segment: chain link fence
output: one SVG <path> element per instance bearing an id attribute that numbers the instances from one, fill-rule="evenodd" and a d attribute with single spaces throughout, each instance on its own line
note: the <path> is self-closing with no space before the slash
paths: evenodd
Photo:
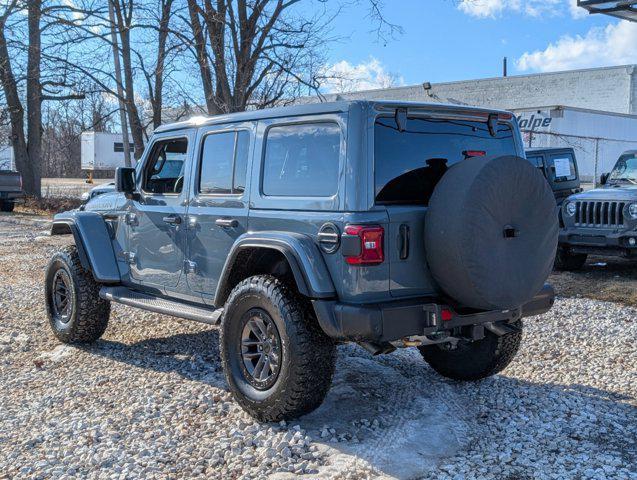
<path id="1" fill-rule="evenodd" d="M 597 184 L 602 173 L 610 171 L 621 154 L 628 150 L 637 150 L 637 138 L 633 141 L 619 139 L 583 136 L 546 131 L 528 130 L 522 130 L 525 148 L 560 148 L 569 147 L 573 148 L 576 156 L 581 181 Z"/>

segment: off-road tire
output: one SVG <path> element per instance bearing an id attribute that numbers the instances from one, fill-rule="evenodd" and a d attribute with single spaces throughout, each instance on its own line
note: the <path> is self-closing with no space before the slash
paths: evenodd
<path id="1" fill-rule="evenodd" d="M 14 202 L 6 201 L 0 201 L 0 211 L 5 212 L 12 212 L 14 209 Z"/>
<path id="2" fill-rule="evenodd" d="M 566 247 L 558 247 L 556 254 L 554 265 L 554 269 L 560 271 L 573 271 L 581 269 L 584 265 L 587 259 L 587 254 L 577 254 L 571 253 Z"/>
<path id="3" fill-rule="evenodd" d="M 272 422 L 295 418 L 313 411 L 321 404 L 330 387 L 335 365 L 336 351 L 334 342 L 320 329 L 311 304 L 275 277 L 267 275 L 257 275 L 240 282 L 232 291 L 226 303 L 221 323 L 220 352 L 225 375 L 232 394 L 241 407 L 259 421 Z M 280 363 L 278 375 L 273 384 L 266 389 L 257 389 L 248 379 L 241 354 L 241 333 L 246 323 L 246 318 L 251 312 L 262 311 L 268 314 L 276 327 L 280 338 Z"/>
<path id="4" fill-rule="evenodd" d="M 49 322 L 54 333 L 61 342 L 72 344 L 93 342 L 100 338 L 107 327 L 110 314 L 110 302 L 99 297 L 100 284 L 96 282 L 91 273 L 82 267 L 76 245 L 71 245 L 65 247 L 54 255 L 48 265 L 45 278 L 45 293 L 46 305 Z M 67 322 L 63 322 L 56 316 L 53 304 L 53 283 L 56 273 L 60 269 L 64 270 L 70 280 L 70 291 L 71 313 Z"/>
<path id="5" fill-rule="evenodd" d="M 456 380 L 470 381 L 479 380 L 497 374 L 509 365 L 518 351 L 522 337 L 522 322 L 518 321 L 514 325 L 519 328 L 519 331 L 509 333 L 499 337 L 486 329 L 484 339 L 471 342 L 459 342 L 457 349 L 447 349 L 440 345 L 429 345 L 419 347 L 420 352 L 429 365 L 438 373 L 448 378 Z"/>

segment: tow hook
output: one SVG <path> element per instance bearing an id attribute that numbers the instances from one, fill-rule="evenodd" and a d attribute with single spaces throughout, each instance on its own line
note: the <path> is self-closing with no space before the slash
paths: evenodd
<path id="1" fill-rule="evenodd" d="M 489 322 L 484 324 L 484 327 L 491 332 L 498 336 L 502 336 L 511 333 L 518 332 L 520 329 L 508 323 L 497 323 Z"/>

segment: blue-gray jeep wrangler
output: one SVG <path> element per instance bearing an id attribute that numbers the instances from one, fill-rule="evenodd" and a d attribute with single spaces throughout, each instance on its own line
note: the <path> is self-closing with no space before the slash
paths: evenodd
<path id="1" fill-rule="evenodd" d="M 319 407 L 331 384 L 337 342 L 355 341 L 373 354 L 387 353 L 398 347 L 418 347 L 424 358 L 438 373 L 454 379 L 475 380 L 500 372 L 513 359 L 521 341 L 522 317 L 546 312 L 554 302 L 554 291 L 544 283 L 551 269 L 557 244 L 557 219 L 553 195 L 543 176 L 526 160 L 516 120 L 510 113 L 458 106 L 359 101 L 304 105 L 194 119 L 157 128 L 136 168 L 118 168 L 115 191 L 95 197 L 78 210 L 55 215 L 51 234 L 73 234 L 75 243 L 52 257 L 46 276 L 46 305 L 52 329 L 62 342 L 95 342 L 106 329 L 111 301 L 209 324 L 220 322 L 220 353 L 229 387 L 241 406 L 260 421 L 275 421 L 298 416 Z"/>

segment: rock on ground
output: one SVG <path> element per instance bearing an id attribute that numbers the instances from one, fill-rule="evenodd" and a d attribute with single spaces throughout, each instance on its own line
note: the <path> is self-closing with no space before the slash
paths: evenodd
<path id="1" fill-rule="evenodd" d="M 81 347 L 61 346 L 49 330 L 42 299 L 43 270 L 52 253 L 70 239 L 48 236 L 46 218 L 13 214 L 0 217 L 0 478 L 299 478 L 430 478 L 434 479 L 637 478 L 637 309 L 583 298 L 560 298 L 551 313 L 526 320 L 523 346 L 517 358 L 501 375 L 476 383 L 453 382 L 436 375 L 413 349 L 373 358 L 358 346 L 341 345 L 333 387 L 322 407 L 296 422 L 258 425 L 233 402 L 220 369 L 217 329 L 115 305 L 107 332 L 97 344 Z"/>

